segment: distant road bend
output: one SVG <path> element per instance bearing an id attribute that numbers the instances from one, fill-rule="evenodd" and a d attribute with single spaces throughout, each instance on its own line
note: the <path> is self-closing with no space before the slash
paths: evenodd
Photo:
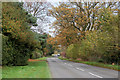
<path id="1" fill-rule="evenodd" d="M 53 58 L 48 58 L 47 60 L 49 64 L 50 70 L 52 74 L 52 77 L 55 78 L 118 78 L 118 71 L 113 70 L 104 68 L 97 67 L 84 64 L 80 63 L 70 62 L 72 61 L 61 60 L 55 57 L 51 57 Z"/>

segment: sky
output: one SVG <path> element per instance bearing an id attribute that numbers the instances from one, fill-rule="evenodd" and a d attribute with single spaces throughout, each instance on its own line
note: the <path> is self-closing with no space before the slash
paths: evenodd
<path id="1" fill-rule="evenodd" d="M 54 31 L 56 29 L 52 28 L 50 29 L 51 26 L 47 25 L 48 26 L 44 26 L 45 32 L 51 35 L 52 36 L 56 36 L 54 34 L 49 32 L 50 31 Z M 52 25 L 52 24 L 56 19 L 53 17 L 49 17 L 50 21 L 51 21 L 50 25 Z M 58 7 L 56 6 L 60 3 L 56 2 L 51 2 L 51 3 L 54 7 Z"/>
<path id="2" fill-rule="evenodd" d="M 41 23 L 41 21 L 39 19 L 37 19 L 37 23 L 39 27 L 42 28 L 45 33 L 50 34 L 51 36 L 53 36 L 53 37 L 55 36 L 53 33 L 50 33 L 56 29 L 52 28 L 50 29 L 51 26 L 50 25 L 52 25 L 52 24 L 56 19 L 53 17 L 52 16 L 47 16 L 48 20 L 50 21 L 50 23 Z M 52 5 L 56 7 L 59 4 L 58 2 L 51 2 Z M 35 30 L 36 29 L 37 30 L 37 28 L 36 27 L 32 27 L 31 29 L 34 29 Z M 51 24 L 49 25 L 49 24 Z M 51 8 L 50 8 L 51 9 Z M 39 33 L 39 32 L 38 32 Z"/>

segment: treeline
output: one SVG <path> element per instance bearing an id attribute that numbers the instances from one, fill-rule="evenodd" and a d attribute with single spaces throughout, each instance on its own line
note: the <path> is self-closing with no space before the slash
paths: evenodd
<path id="1" fill-rule="evenodd" d="M 23 65 L 27 65 L 27 62 L 29 58 L 38 58 L 43 56 L 44 54 L 44 49 L 46 46 L 46 44 L 47 34 L 39 34 L 36 32 L 31 30 L 31 26 L 33 25 L 34 27 L 36 24 L 37 18 L 28 13 L 23 7 L 23 3 L 15 2 L 4 2 L 6 3 L 2 3 L 2 65 L 11 65 L 16 66 Z"/>
<path id="2" fill-rule="evenodd" d="M 60 5 L 56 7 L 52 7 L 54 8 L 50 10 L 50 12 L 52 15 L 52 16 L 56 18 L 56 20 L 53 24 L 53 26 L 56 30 L 55 31 L 56 35 L 55 38 L 52 38 L 52 44 L 56 46 L 61 45 L 62 47 L 60 48 L 62 53 L 61 54 L 65 52 L 64 57 L 73 59 L 77 59 L 87 61 L 95 61 L 105 63 L 114 63 L 118 64 L 118 61 L 120 57 L 120 48 L 118 44 L 118 37 L 119 13 L 118 6 L 119 8 L 119 2 L 107 2 L 109 3 L 90 2 L 84 3 L 86 2 L 80 3 L 82 2 L 73 2 L 71 3 L 60 3 Z"/>

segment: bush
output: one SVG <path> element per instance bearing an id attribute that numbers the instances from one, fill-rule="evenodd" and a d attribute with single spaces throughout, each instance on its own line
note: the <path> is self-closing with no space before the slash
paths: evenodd
<path id="1" fill-rule="evenodd" d="M 12 64 L 13 60 L 13 50 L 12 43 L 10 42 L 8 42 L 8 37 L 4 36 L 2 36 L 2 65 L 12 65 L 13 63 Z"/>
<path id="2" fill-rule="evenodd" d="M 30 58 L 32 59 L 36 59 L 42 57 L 42 51 L 37 49 L 34 51 L 33 51 Z"/>
<path id="3" fill-rule="evenodd" d="M 79 47 L 79 57 L 83 59 L 83 60 L 96 61 L 107 63 L 111 63 L 110 64 L 114 62 L 115 63 L 119 62 L 118 61 L 119 50 L 115 47 L 118 47 L 113 45 L 115 45 L 118 43 L 114 43 L 117 41 L 115 37 L 116 36 L 110 36 L 112 35 L 108 32 L 106 31 L 102 32 L 104 31 L 91 31 L 93 32 L 88 32 L 90 33 L 86 34 L 85 39 L 81 41 L 81 43 Z"/>
<path id="4" fill-rule="evenodd" d="M 66 53 L 66 57 L 69 58 L 77 59 L 79 55 L 79 45 L 77 44 L 72 44 L 68 46 Z"/>
<path id="5" fill-rule="evenodd" d="M 116 39 L 115 36 L 110 36 L 112 35 L 108 33 L 110 32 L 104 31 L 106 32 L 98 31 L 91 31 L 93 32 L 89 32 L 88 35 L 86 32 L 85 39 L 81 40 L 80 44 L 73 44 L 69 45 L 66 52 L 66 56 L 67 58 L 71 58 L 75 59 L 79 58 L 85 61 L 95 61 L 105 63 L 118 63 L 119 55 L 120 55 L 119 50 L 117 47 Z"/>
<path id="6" fill-rule="evenodd" d="M 2 65 L 16 65 L 14 66 L 23 65 L 27 65 L 27 61 L 29 57 L 30 53 L 32 49 L 30 50 L 31 49 L 27 48 L 26 47 L 23 43 L 23 45 L 16 44 L 16 42 L 15 41 L 11 41 L 8 37 L 3 35 L 2 39 L 3 37 L 2 42 Z"/>
<path id="7" fill-rule="evenodd" d="M 107 49 L 108 44 L 109 46 L 109 42 L 111 42 L 109 38 L 111 37 L 105 33 L 96 31 L 92 31 L 94 32 L 89 32 L 89 34 L 86 34 L 85 39 L 81 41 L 80 48 L 80 55 L 82 56 L 80 56 L 83 60 L 87 59 L 85 60 L 93 61 L 101 59 L 103 55 L 106 51 Z"/>

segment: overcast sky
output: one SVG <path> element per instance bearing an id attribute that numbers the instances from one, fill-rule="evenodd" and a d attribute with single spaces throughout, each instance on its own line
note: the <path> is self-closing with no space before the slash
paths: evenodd
<path id="1" fill-rule="evenodd" d="M 50 16 L 46 16 L 50 22 L 51 23 L 44 23 L 39 20 L 39 17 L 37 20 L 38 27 L 38 28 L 37 28 L 37 27 L 33 27 L 30 29 L 32 29 L 36 30 L 34 29 L 39 30 L 37 29 L 39 28 L 39 29 L 42 28 L 42 30 L 46 33 L 51 34 L 49 35 L 54 36 L 54 34 L 50 32 L 56 30 L 53 28 L 50 29 L 51 26 L 49 25 L 53 25 L 52 24 L 56 19 L 54 17 Z M 56 7 L 57 5 L 58 7 L 59 2 L 51 2 L 52 5 Z M 51 9 L 51 8 L 50 7 L 50 9 Z M 38 31 L 38 33 L 39 33 L 39 32 Z"/>

